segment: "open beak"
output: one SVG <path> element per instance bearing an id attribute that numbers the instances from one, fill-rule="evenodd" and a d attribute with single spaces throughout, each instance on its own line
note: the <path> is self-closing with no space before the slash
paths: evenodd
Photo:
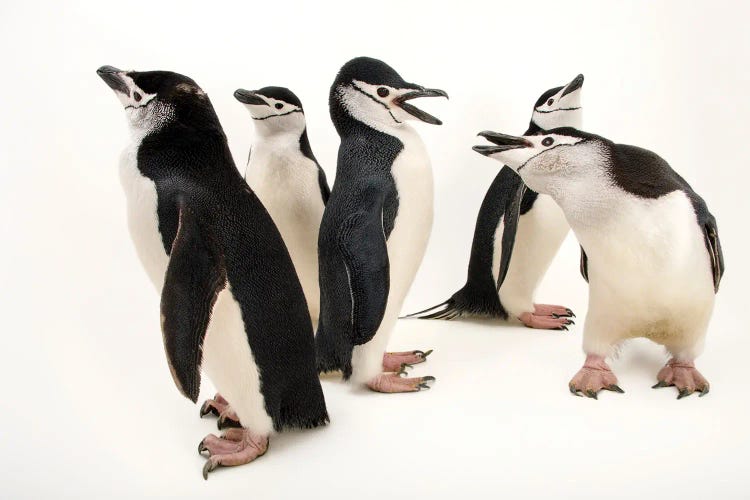
<path id="1" fill-rule="evenodd" d="M 443 97 L 448 98 L 448 95 L 444 90 L 434 89 L 419 88 L 419 89 L 409 92 L 398 97 L 393 100 L 394 104 L 400 107 L 405 111 L 420 120 L 427 123 L 437 125 L 441 125 L 442 121 L 411 104 L 407 103 L 406 101 L 417 98 L 424 97 Z"/>
<path id="2" fill-rule="evenodd" d="M 584 80 L 584 76 L 580 73 L 577 77 L 568 84 L 561 95 L 561 98 L 568 94 L 573 92 L 581 88 L 583 84 Z"/>
<path id="3" fill-rule="evenodd" d="M 488 131 L 483 131 L 477 135 L 483 137 L 495 145 L 481 145 L 473 146 L 472 149 L 477 152 L 486 156 L 509 150 L 529 147 L 533 147 L 533 144 L 523 137 L 514 136 Z"/>
<path id="4" fill-rule="evenodd" d="M 239 89 L 234 92 L 234 97 L 240 102 L 245 104 L 254 105 L 269 105 L 260 95 L 254 92 L 242 89 Z"/>
<path id="5" fill-rule="evenodd" d="M 97 70 L 97 74 L 101 77 L 108 86 L 115 91 L 120 92 L 128 96 L 131 94 L 126 83 L 122 77 L 123 71 L 112 66 L 104 65 Z"/>

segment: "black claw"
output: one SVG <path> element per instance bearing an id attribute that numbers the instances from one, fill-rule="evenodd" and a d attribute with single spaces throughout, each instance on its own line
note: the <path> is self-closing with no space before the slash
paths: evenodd
<path id="1" fill-rule="evenodd" d="M 567 327 L 568 326 L 563 325 L 558 328 L 558 330 L 570 331 L 569 330 Z"/>
<path id="2" fill-rule="evenodd" d="M 598 393 L 592 390 L 587 390 L 586 393 L 587 396 L 591 398 L 599 400 L 598 399 Z"/>
<path id="3" fill-rule="evenodd" d="M 690 395 L 691 393 L 692 395 L 692 391 L 690 391 L 686 388 L 679 390 L 679 393 L 677 398 L 678 400 Z"/>
<path id="4" fill-rule="evenodd" d="M 214 464 L 213 460 L 208 460 L 204 466 L 203 469 L 203 476 L 204 480 L 208 480 L 208 474 L 213 471 L 218 467 L 218 464 Z"/>
<path id="5" fill-rule="evenodd" d="M 551 316 L 552 317 L 555 319 L 559 319 L 561 316 L 555 313 L 552 313 Z"/>
<path id="6" fill-rule="evenodd" d="M 200 409 L 200 418 L 202 418 L 210 413 L 212 413 L 218 416 L 217 410 L 211 406 L 211 400 L 206 400 L 202 405 Z"/>
<path id="7" fill-rule="evenodd" d="M 433 382 L 436 380 L 435 377 L 431 376 L 425 376 L 420 378 L 422 383 L 429 382 Z"/>
<path id="8" fill-rule="evenodd" d="M 574 395 L 577 396 L 581 397 L 581 395 L 579 393 L 578 388 L 577 390 L 573 384 L 570 384 L 569 387 L 570 392 Z"/>
<path id="9" fill-rule="evenodd" d="M 607 387 L 607 389 L 611 391 L 620 393 L 624 393 L 625 391 L 616 384 L 613 384 Z"/>
<path id="10" fill-rule="evenodd" d="M 430 388 L 430 386 L 424 383 L 421 383 L 417 386 L 418 390 L 418 391 L 425 390 L 429 390 Z"/>
<path id="11" fill-rule="evenodd" d="M 425 352 L 421 351 L 414 351 L 414 354 L 419 356 L 423 359 L 427 358 L 433 351 L 433 349 L 431 349 Z"/>
<path id="12" fill-rule="evenodd" d="M 709 387 L 707 384 L 705 387 L 701 389 L 699 396 L 700 397 L 702 397 L 709 393 Z"/>
<path id="13" fill-rule="evenodd" d="M 575 322 L 572 320 L 568 319 L 566 323 L 566 324 L 571 325 L 575 325 Z"/>
<path id="14" fill-rule="evenodd" d="M 651 388 L 654 389 L 668 387 L 671 385 L 669 384 L 664 381 L 660 381 Z"/>
<path id="15" fill-rule="evenodd" d="M 198 450 L 199 454 L 202 454 L 202 452 L 207 450 L 208 449 L 204 444 L 203 440 L 199 443 Z"/>
<path id="16" fill-rule="evenodd" d="M 572 310 L 568 308 L 567 307 L 566 311 L 568 315 L 568 316 L 572 317 L 576 317 L 576 316 Z"/>

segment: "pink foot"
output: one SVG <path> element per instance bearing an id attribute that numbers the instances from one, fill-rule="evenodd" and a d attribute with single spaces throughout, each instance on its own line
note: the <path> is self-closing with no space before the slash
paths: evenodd
<path id="1" fill-rule="evenodd" d="M 703 396 L 709 392 L 709 383 L 695 367 L 693 361 L 679 361 L 673 358 L 657 374 L 658 383 L 652 387 L 657 388 L 675 386 L 679 392 L 677 399 L 680 399 L 697 391 L 700 392 L 699 397 Z"/>
<path id="2" fill-rule="evenodd" d="M 265 454 L 268 448 L 269 441 L 268 436 L 255 435 L 246 429 L 229 429 L 221 438 L 209 433 L 201 442 L 198 448 L 199 454 L 207 450 L 210 456 L 203 468 L 203 478 L 208 479 L 208 474 L 220 466 L 233 466 L 246 464 Z"/>
<path id="3" fill-rule="evenodd" d="M 394 373 L 381 373 L 367 383 L 368 387 L 375 392 L 390 393 L 413 392 L 417 392 L 425 389 L 429 389 L 429 383 L 434 382 L 435 378 L 431 376 L 412 378 L 404 378 Z"/>
<path id="4" fill-rule="evenodd" d="M 530 328 L 540 329 L 563 330 L 568 330 L 567 324 L 568 326 L 576 323 L 568 317 L 555 314 L 556 315 L 544 315 L 528 312 L 524 312 L 517 317 L 524 325 Z"/>
<path id="5" fill-rule="evenodd" d="M 534 314 L 540 316 L 565 317 L 576 317 L 572 310 L 563 306 L 544 304 L 534 304 Z"/>
<path id="6" fill-rule="evenodd" d="M 433 351 L 431 350 L 425 352 L 418 350 L 413 351 L 401 352 L 386 352 L 383 357 L 383 369 L 387 372 L 401 372 L 406 367 L 410 367 L 415 364 L 424 363 L 426 359 Z"/>
<path id="7" fill-rule="evenodd" d="M 200 412 L 200 416 L 201 418 L 210 413 L 219 417 L 217 423 L 218 429 L 220 430 L 226 428 L 240 428 L 241 426 L 239 418 L 230 406 L 228 401 L 219 394 L 217 393 L 213 399 L 206 400 L 201 407 Z"/>
<path id="8" fill-rule="evenodd" d="M 604 389 L 621 393 L 625 393 L 617 384 L 617 379 L 605 361 L 604 356 L 588 355 L 583 366 L 570 382 L 569 387 L 571 393 L 578 396 L 584 395 L 594 399 L 598 399 L 598 392 Z"/>

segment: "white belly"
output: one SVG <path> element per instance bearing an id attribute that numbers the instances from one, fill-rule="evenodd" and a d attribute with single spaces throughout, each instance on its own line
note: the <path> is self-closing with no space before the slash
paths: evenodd
<path id="1" fill-rule="evenodd" d="M 697 224 L 692 204 L 683 192 L 677 191 L 653 200 L 632 199 L 621 211 L 620 215 L 601 228 L 573 227 L 587 253 L 590 289 L 589 308 L 584 335 L 584 345 L 598 350 L 624 339 L 635 337 L 647 337 L 672 349 L 699 351 L 713 309 L 714 293 L 710 261 L 702 232 Z"/>
<path id="2" fill-rule="evenodd" d="M 160 295 L 164 283 L 164 279 L 169 259 L 164 247 L 158 225 L 157 204 L 158 206 L 156 186 L 154 182 L 141 174 L 137 167 L 137 154 L 138 142 L 123 151 L 120 162 L 120 180 L 126 196 L 128 227 L 138 256 L 148 276 Z"/>
<path id="3" fill-rule="evenodd" d="M 246 180 L 270 214 L 280 233 L 287 247 L 301 283 L 308 305 L 313 323 L 317 323 L 319 312 L 319 295 L 317 242 L 320 224 L 325 207 L 323 203 L 319 185 L 317 165 L 297 151 L 278 152 L 271 145 L 266 146 L 259 145 L 253 148 L 246 175 Z"/>
<path id="4" fill-rule="evenodd" d="M 203 346 L 203 362 L 202 367 L 217 389 L 231 404 L 244 426 L 261 435 L 267 435 L 274 429 L 272 420 L 265 410 L 265 401 L 260 389 L 260 381 L 259 372 L 249 345 L 240 307 L 228 287 L 220 293 L 215 303 Z"/>
<path id="5" fill-rule="evenodd" d="M 539 194 L 531 210 L 519 218 L 513 252 L 506 277 L 499 291 L 499 299 L 511 318 L 516 318 L 523 312 L 534 312 L 534 294 L 542 279 L 569 230 L 569 226 L 562 211 L 549 195 Z M 496 231 L 493 259 L 493 277 L 497 280 L 502 249 L 501 243 L 504 227 L 502 220 Z"/>
<path id="6" fill-rule="evenodd" d="M 419 137 L 415 134 L 404 141 L 405 148 L 394 161 L 392 172 L 398 192 L 399 199 L 398 210 L 394 227 L 388 239 L 387 244 L 390 268 L 390 286 L 387 305 L 383 320 L 376 334 L 370 342 L 354 348 L 352 361 L 354 382 L 365 382 L 382 371 L 382 357 L 406 296 L 424 255 L 431 231 L 433 219 L 433 178 L 429 158 Z"/>

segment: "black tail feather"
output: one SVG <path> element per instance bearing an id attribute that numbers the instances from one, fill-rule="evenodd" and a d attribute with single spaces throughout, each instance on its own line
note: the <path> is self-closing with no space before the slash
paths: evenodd
<path id="1" fill-rule="evenodd" d="M 464 317 L 493 318 L 507 319 L 508 315 L 500 303 L 497 297 L 497 292 L 493 290 L 488 294 L 481 294 L 473 293 L 465 287 L 453 295 L 451 298 L 441 303 L 418 312 L 412 313 L 402 317 L 406 319 L 426 319 L 449 320 Z"/>

